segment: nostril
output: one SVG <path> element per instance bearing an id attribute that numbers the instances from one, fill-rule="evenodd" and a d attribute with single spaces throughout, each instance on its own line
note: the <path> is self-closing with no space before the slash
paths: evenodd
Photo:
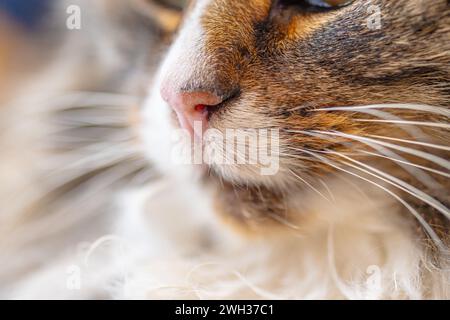
<path id="1" fill-rule="evenodd" d="M 219 105 L 222 101 L 221 97 L 211 92 L 203 91 L 188 91 L 174 90 L 168 86 L 163 86 L 161 89 L 161 96 L 173 110 L 177 117 L 181 128 L 188 130 L 193 135 L 198 133 L 198 127 L 200 123 L 202 131 L 206 129 L 208 125 L 209 108 L 212 106 Z"/>
<path id="2" fill-rule="evenodd" d="M 199 104 L 195 106 L 194 109 L 195 111 L 200 112 L 202 113 L 207 111 L 207 106 L 203 104 Z"/>
<path id="3" fill-rule="evenodd" d="M 194 127 L 200 123 L 204 131 L 209 125 L 210 118 L 216 111 L 222 107 L 224 102 L 239 95 L 240 90 L 227 90 L 225 94 L 219 94 L 212 90 L 204 90 L 200 89 L 196 90 L 184 90 L 175 88 L 168 82 L 163 83 L 161 90 L 161 96 L 173 110 L 181 127 L 188 130 L 192 133 L 195 133 Z"/>
<path id="4" fill-rule="evenodd" d="M 222 102 L 222 98 L 212 93 L 206 92 L 197 91 L 191 92 L 181 92 L 162 90 L 162 97 L 170 106 L 175 111 L 179 113 L 195 115 L 196 114 L 206 114 L 210 107 L 218 105 Z"/>

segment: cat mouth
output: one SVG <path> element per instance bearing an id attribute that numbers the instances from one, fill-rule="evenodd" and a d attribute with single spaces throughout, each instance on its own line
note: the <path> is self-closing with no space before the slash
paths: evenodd
<path id="1" fill-rule="evenodd" d="M 180 122 L 179 116 L 173 110 L 170 117 L 173 127 L 182 137 L 183 148 L 185 153 L 183 157 L 188 157 L 182 162 L 193 165 L 196 170 L 200 170 L 204 174 L 209 174 L 214 177 L 234 183 L 246 182 L 256 184 L 266 183 L 278 176 L 280 169 L 280 141 L 278 129 L 232 128 L 225 128 L 220 126 L 220 121 L 207 121 L 207 123 L 194 123 L 189 127 L 193 130 L 186 130 Z"/>

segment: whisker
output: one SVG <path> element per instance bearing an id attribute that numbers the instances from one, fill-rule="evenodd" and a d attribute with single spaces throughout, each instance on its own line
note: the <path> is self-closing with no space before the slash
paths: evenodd
<path id="1" fill-rule="evenodd" d="M 82 165 L 91 163 L 95 165 L 102 164 L 101 160 L 106 160 L 107 163 L 114 161 L 114 157 L 126 156 L 132 154 L 136 154 L 141 150 L 135 146 L 130 145 L 125 142 L 121 142 L 119 143 L 97 143 L 86 146 L 54 157 L 51 163 L 54 163 L 56 170 L 54 171 L 68 170 L 72 168 L 82 166 Z"/>
<path id="2" fill-rule="evenodd" d="M 378 144 L 366 141 L 359 141 L 365 144 L 376 150 L 388 158 L 392 158 L 397 159 L 400 166 L 406 171 L 414 176 L 425 185 L 430 188 L 434 189 L 436 185 L 440 185 L 434 178 L 424 172 L 413 166 L 408 166 L 403 164 L 402 162 L 406 162 L 408 161 L 393 151 Z M 303 133 L 308 135 L 315 136 L 326 139 L 330 139 L 332 138 L 327 136 L 319 133 L 303 132 Z M 356 140 L 355 138 L 351 140 Z"/>
<path id="3" fill-rule="evenodd" d="M 341 172 L 335 172 L 334 175 L 338 177 L 338 178 L 342 180 L 357 191 L 360 194 L 368 201 L 372 203 L 374 203 L 373 199 L 360 187 L 355 183 L 352 181 L 345 175 Z"/>
<path id="4" fill-rule="evenodd" d="M 64 196 L 70 198 L 70 202 L 64 202 L 63 198 L 54 204 L 58 206 L 53 208 L 53 213 L 43 216 L 31 224 L 27 224 L 21 232 L 25 236 L 20 240 L 25 242 L 32 240 L 31 237 L 35 234 L 46 234 L 59 232 L 80 222 L 87 218 L 92 218 L 91 214 L 104 205 L 104 201 L 109 197 L 104 191 L 121 181 L 140 168 L 141 166 L 132 165 L 131 163 L 121 163 L 118 165 L 107 169 L 99 174 L 89 178 L 71 189 L 69 193 L 65 192 Z M 68 214 L 75 208 L 77 208 L 77 214 Z M 41 196 L 44 197 L 50 193 L 46 192 Z M 39 197 L 36 201 L 42 200 Z M 49 226 L 54 227 L 49 230 Z M 31 232 L 26 232 L 29 228 Z"/>
<path id="5" fill-rule="evenodd" d="M 409 203 L 404 200 L 398 195 L 387 188 L 373 181 L 355 173 L 340 167 L 339 165 L 335 164 L 335 162 L 318 155 L 314 152 L 304 150 L 305 153 L 309 154 L 318 159 L 322 162 L 338 170 L 358 178 L 371 184 L 384 191 L 393 197 L 403 205 L 418 221 L 422 225 L 424 229 L 439 249 L 443 252 L 447 252 L 447 250 L 440 239 L 435 232 L 431 227 L 424 219 Z"/>
<path id="6" fill-rule="evenodd" d="M 447 208 L 438 201 L 427 194 L 418 189 L 402 180 L 373 167 L 351 158 L 343 154 L 334 151 L 330 151 L 330 153 L 335 154 L 348 160 L 372 171 L 378 175 L 375 175 L 368 171 L 356 166 L 351 166 L 353 167 L 388 183 L 406 192 L 420 200 L 428 204 L 433 207 L 440 212 L 450 220 L 450 213 L 448 208 Z M 381 177 L 387 178 L 387 180 Z"/>
<path id="7" fill-rule="evenodd" d="M 272 213 L 268 213 L 268 217 L 269 216 L 276 221 L 285 226 L 288 227 L 293 230 L 298 231 L 300 230 L 299 226 L 296 225 L 291 222 L 285 218 L 282 217 L 278 215 Z"/>
<path id="8" fill-rule="evenodd" d="M 399 109 L 419 111 L 437 114 L 445 116 L 450 118 L 450 112 L 448 109 L 441 107 L 427 105 L 415 104 L 373 104 L 375 105 L 355 106 L 334 107 L 320 108 L 311 111 L 353 111 L 373 109 Z"/>
<path id="9" fill-rule="evenodd" d="M 73 117 L 70 114 L 66 115 L 60 115 L 55 119 L 51 122 L 59 126 L 66 127 L 70 126 L 71 127 L 94 126 L 126 126 L 128 119 L 123 115 L 119 116 L 117 115 L 115 116 L 103 113 L 103 115 L 95 116 L 87 114 L 83 115 L 84 116 Z"/>
<path id="10" fill-rule="evenodd" d="M 399 196 L 390 190 L 368 179 L 366 179 L 356 174 L 349 172 L 351 171 L 346 171 L 346 172 L 362 179 L 380 188 L 396 198 L 399 201 L 410 211 L 421 224 L 425 229 L 428 235 L 432 238 L 435 243 L 443 252 L 447 252 L 447 248 L 446 248 L 441 240 L 437 235 L 432 228 L 422 217 L 414 208 Z M 350 166 L 350 164 L 345 162 L 341 162 L 344 164 Z"/>
<path id="11" fill-rule="evenodd" d="M 45 106 L 48 106 L 52 110 L 60 110 L 78 108 L 89 108 L 102 106 L 113 107 L 122 107 L 128 105 L 134 105 L 138 102 L 138 98 L 135 96 L 124 94 L 112 93 L 104 92 L 77 91 L 53 97 L 49 102 L 47 101 Z"/>
<path id="12" fill-rule="evenodd" d="M 362 142 L 369 142 L 384 146 L 390 148 L 398 150 L 409 154 L 417 156 L 435 163 L 449 170 L 450 170 L 450 162 L 440 157 L 418 150 L 381 141 L 354 135 L 335 131 L 331 132 L 319 131 L 312 131 L 315 132 L 327 135 L 343 137 L 349 138 L 355 140 Z M 304 133 L 303 131 L 299 133 Z"/>
<path id="13" fill-rule="evenodd" d="M 104 141 L 108 143 L 115 144 L 126 142 L 132 143 L 135 137 L 135 135 L 130 132 L 123 132 L 123 130 L 113 130 L 118 132 L 113 134 L 105 132 L 104 128 L 95 128 L 94 132 L 90 133 L 84 134 L 85 130 L 82 132 L 73 132 L 74 129 L 67 129 L 57 132 L 54 137 L 53 135 L 51 143 L 47 141 L 42 145 L 48 148 L 54 148 L 56 143 L 56 148 L 61 147 L 70 147 L 71 150 L 77 148 L 72 145 L 85 145 L 97 143 L 101 141 Z"/>
<path id="14" fill-rule="evenodd" d="M 410 144 L 418 145 L 431 148 L 447 151 L 450 151 L 450 147 L 429 143 L 428 143 L 417 141 L 402 139 L 390 137 L 385 136 L 373 135 L 368 134 L 367 136 L 369 137 L 382 139 L 394 141 L 407 143 Z"/>
<path id="15" fill-rule="evenodd" d="M 296 155 L 295 159 L 300 159 L 304 160 L 311 161 L 311 157 Z M 288 153 L 282 152 L 279 153 L 280 156 L 285 156 L 290 157 L 293 155 Z M 288 149 L 291 149 L 291 147 L 288 147 Z"/>
<path id="16" fill-rule="evenodd" d="M 416 121 L 396 120 L 390 120 L 370 119 L 354 119 L 354 121 L 363 122 L 383 123 L 394 124 L 398 124 L 416 126 L 424 126 L 440 128 L 446 129 L 450 129 L 450 125 L 445 123 L 435 122 L 424 122 Z"/>
<path id="17" fill-rule="evenodd" d="M 360 152 L 365 153 L 370 155 L 387 159 L 396 162 L 402 163 L 406 165 L 411 166 L 440 175 L 445 177 L 450 178 L 450 174 L 434 169 L 420 165 L 416 164 L 410 162 L 405 160 L 401 160 L 391 157 L 364 150 L 360 150 Z"/>
<path id="18" fill-rule="evenodd" d="M 377 118 L 385 120 L 398 121 L 404 121 L 404 119 L 398 116 L 388 112 L 384 111 L 377 110 L 371 109 L 367 109 L 369 110 L 360 110 L 359 112 L 370 115 Z M 420 127 L 413 126 L 402 124 L 398 124 L 398 127 L 402 130 L 418 140 L 429 140 L 428 134 L 427 136 Z"/>
<path id="19" fill-rule="evenodd" d="M 401 122 L 406 120 L 387 111 L 380 111 L 377 107 L 377 109 L 365 107 L 361 106 L 362 107 L 348 107 L 343 109 L 350 109 L 348 111 L 361 113 L 370 115 L 377 118 L 384 120 L 396 121 Z M 412 126 L 410 125 L 397 123 L 398 127 L 409 134 L 410 136 L 414 137 L 419 140 L 429 140 L 429 137 L 422 131 L 420 127 Z M 324 111 L 330 109 L 318 109 Z M 345 110 L 338 110 L 343 111 Z"/>
<path id="20" fill-rule="evenodd" d="M 53 186 L 57 188 L 68 183 L 73 180 L 88 174 L 92 172 L 107 168 L 124 162 L 134 160 L 138 160 L 135 153 L 125 153 L 107 157 L 101 162 L 95 161 L 94 158 L 86 159 L 82 159 L 77 163 L 71 164 L 65 167 L 60 168 L 50 172 L 46 178 Z M 87 161 L 91 162 L 91 165 L 83 163 Z"/>
<path id="21" fill-rule="evenodd" d="M 428 174 L 424 171 L 414 166 L 409 166 L 404 164 L 403 162 L 409 162 L 406 159 L 390 149 L 384 147 L 379 145 L 366 143 L 371 147 L 383 155 L 389 158 L 396 159 L 399 161 L 394 163 L 396 163 L 407 172 L 410 174 L 423 184 L 431 189 L 435 189 L 436 186 L 440 186 L 440 183 L 434 178 Z"/>
<path id="22" fill-rule="evenodd" d="M 289 169 L 289 171 L 292 175 L 298 179 L 310 188 L 316 193 L 323 198 L 328 202 L 331 202 L 327 197 L 308 182 L 304 179 L 298 175 L 293 171 Z"/>
<path id="23" fill-rule="evenodd" d="M 38 99 L 19 102 L 22 106 L 32 105 L 32 108 L 26 108 L 30 111 L 23 114 L 24 117 L 33 117 L 50 114 L 56 112 L 64 113 L 65 112 L 72 112 L 76 110 L 85 110 L 89 112 L 95 109 L 103 109 L 109 112 L 123 112 L 127 108 L 139 105 L 140 101 L 138 97 L 130 95 L 113 93 L 83 92 L 74 92 L 66 94 L 58 95 L 42 100 Z M 10 108 L 17 108 L 17 106 L 15 105 Z"/>
<path id="24" fill-rule="evenodd" d="M 323 179 L 318 178 L 319 181 L 324 187 L 327 191 L 333 201 L 336 202 L 336 199 L 333 193 L 327 183 L 326 184 L 324 180 L 323 182 Z"/>

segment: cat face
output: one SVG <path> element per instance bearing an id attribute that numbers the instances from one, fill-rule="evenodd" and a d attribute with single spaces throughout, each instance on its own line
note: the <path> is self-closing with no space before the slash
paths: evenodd
<path id="1" fill-rule="evenodd" d="M 416 140 L 419 136 L 431 143 L 441 142 L 448 138 L 448 131 L 440 130 L 444 125 L 426 125 L 419 128 L 412 123 L 441 123 L 448 116 L 450 65 L 450 12 L 447 0 L 314 1 L 310 0 L 199 0 L 191 2 L 179 32 L 159 73 L 157 82 L 145 108 L 144 134 L 151 157 L 157 160 L 161 168 L 168 169 L 173 145 L 170 138 L 172 130 L 181 126 L 193 134 L 194 124 L 199 121 L 201 130 L 212 128 L 224 133 L 227 129 L 278 129 L 278 143 L 279 171 L 271 176 L 258 174 L 260 166 L 248 164 L 234 165 L 210 164 L 210 176 L 237 185 L 247 185 L 262 188 L 272 195 L 283 189 L 302 188 L 299 177 L 310 178 L 326 175 L 338 169 L 342 162 L 351 163 L 376 152 L 374 159 L 386 169 L 392 167 L 392 161 L 382 160 L 390 154 L 381 151 L 391 139 Z M 414 164 L 435 168 L 436 163 L 419 156 L 414 151 L 401 158 L 409 162 L 414 156 Z M 346 159 L 349 153 L 356 154 L 354 159 Z M 396 174 L 401 170 L 397 168 L 388 174 Z M 438 157 L 440 151 L 433 148 Z"/>

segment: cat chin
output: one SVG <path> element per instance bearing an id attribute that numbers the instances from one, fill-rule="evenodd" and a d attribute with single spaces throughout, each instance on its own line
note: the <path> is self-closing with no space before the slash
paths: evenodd
<path id="1" fill-rule="evenodd" d="M 257 165 L 220 165 L 214 164 L 210 166 L 208 171 L 213 178 L 226 181 L 233 184 L 251 186 L 264 186 L 273 189 L 281 189 L 285 188 L 288 177 L 286 177 L 285 170 L 280 169 L 274 174 L 269 174 L 265 175 L 261 173 L 262 168 Z"/>

